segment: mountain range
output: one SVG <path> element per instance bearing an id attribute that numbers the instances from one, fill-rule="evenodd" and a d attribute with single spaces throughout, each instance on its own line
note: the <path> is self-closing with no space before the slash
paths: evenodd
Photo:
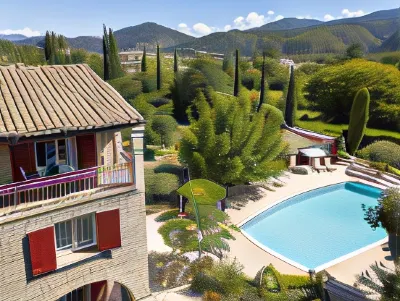
<path id="1" fill-rule="evenodd" d="M 144 23 L 140 25 L 123 28 L 114 32 L 120 49 L 135 48 L 142 48 L 145 43 L 150 49 L 158 43 L 168 52 L 176 48 L 191 48 L 204 51 L 226 53 L 230 52 L 237 48 L 241 51 L 242 55 L 250 56 L 255 52 L 270 47 L 277 48 L 287 55 L 300 54 L 343 53 L 348 45 L 355 43 L 361 44 L 365 51 L 395 51 L 400 50 L 400 8 L 388 10 L 379 11 L 360 17 L 335 20 L 327 22 L 309 19 L 286 18 L 244 31 L 234 30 L 227 32 L 218 32 L 198 38 L 193 37 L 172 29 L 153 23 Z M 69 45 L 74 48 L 82 48 L 94 52 L 102 53 L 102 41 L 101 37 L 80 36 L 75 38 L 68 38 Z M 12 37 L 12 41 L 17 44 L 26 44 L 44 47 L 44 37 L 36 37 L 24 39 L 17 37 Z"/>

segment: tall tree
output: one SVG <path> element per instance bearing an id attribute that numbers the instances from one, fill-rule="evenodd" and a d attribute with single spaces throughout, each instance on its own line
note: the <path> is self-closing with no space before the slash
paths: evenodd
<path id="1" fill-rule="evenodd" d="M 107 29 L 104 23 L 103 26 L 103 61 L 104 77 L 103 75 L 104 80 L 108 80 L 110 79 L 109 62 L 109 42 L 107 30 Z"/>
<path id="2" fill-rule="evenodd" d="M 162 81 L 161 76 L 162 76 L 161 71 L 161 66 L 160 49 L 159 44 L 157 44 L 157 90 L 160 90 L 162 85 Z"/>
<path id="3" fill-rule="evenodd" d="M 177 73 L 178 71 L 178 59 L 177 50 L 175 47 L 174 56 L 174 72 Z"/>
<path id="4" fill-rule="evenodd" d="M 234 96 L 238 96 L 238 95 L 240 91 L 240 83 L 241 85 L 240 79 L 240 75 L 239 58 L 239 51 L 240 50 L 236 49 L 235 62 L 235 70 L 234 87 Z"/>
<path id="5" fill-rule="evenodd" d="M 261 77 L 260 92 L 259 107 L 258 105 L 257 111 L 259 111 L 261 107 L 265 102 L 266 104 L 266 99 L 265 82 L 265 54 L 263 57 L 263 61 L 261 73 Z"/>
<path id="6" fill-rule="evenodd" d="M 279 161 L 275 161 L 284 149 L 281 136 L 280 129 L 284 119 L 280 110 L 270 105 L 263 105 L 259 112 L 253 113 L 249 99 L 244 94 L 240 94 L 237 101 L 233 101 L 214 92 L 210 92 L 211 101 L 209 103 L 203 93 L 199 92 L 194 102 L 194 108 L 198 113 L 199 119 L 190 118 L 190 126 L 184 130 L 179 155 L 181 161 L 189 167 L 193 178 L 205 178 L 224 185 L 235 184 L 241 184 L 266 178 L 279 172 L 284 167 Z"/>
<path id="7" fill-rule="evenodd" d="M 51 51 L 50 53 L 49 64 L 52 65 L 56 64 L 56 44 L 57 38 L 55 32 L 51 32 L 50 43 L 50 47 Z"/>
<path id="8" fill-rule="evenodd" d="M 147 61 L 146 46 L 144 46 L 142 58 L 141 63 L 141 72 L 146 72 L 147 70 Z"/>
<path id="9" fill-rule="evenodd" d="M 286 101 L 285 114 L 285 120 L 286 124 L 290 127 L 293 127 L 295 123 L 295 119 L 297 107 L 296 91 L 295 82 L 295 76 L 294 67 L 293 64 L 290 68 L 290 78 L 287 95 Z"/>
<path id="10" fill-rule="evenodd" d="M 362 45 L 359 43 L 353 43 L 346 49 L 346 53 L 347 57 L 351 59 L 358 58 L 362 58 L 364 55 L 364 53 Z"/>
<path id="11" fill-rule="evenodd" d="M 48 61 L 50 60 L 51 50 L 51 37 L 49 31 L 46 31 L 45 40 L 45 57 L 46 61 Z"/>
<path id="12" fill-rule="evenodd" d="M 370 94 L 367 88 L 364 88 L 358 91 L 354 99 L 350 113 L 350 118 L 348 130 L 347 142 L 347 146 L 348 152 L 352 155 L 356 152 L 360 144 L 365 133 L 366 127 L 369 117 Z"/>
<path id="13" fill-rule="evenodd" d="M 123 72 L 119 56 L 119 51 L 117 43 L 115 37 L 111 28 L 109 28 L 109 33 L 108 37 L 109 41 L 109 64 L 110 68 L 109 69 L 110 75 L 110 79 L 114 79 L 123 76 Z"/>

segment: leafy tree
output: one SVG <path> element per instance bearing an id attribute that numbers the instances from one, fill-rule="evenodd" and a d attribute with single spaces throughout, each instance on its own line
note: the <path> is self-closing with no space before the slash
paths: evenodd
<path id="1" fill-rule="evenodd" d="M 121 64 L 119 56 L 119 53 L 117 43 L 112 30 L 113 29 L 109 28 L 109 33 L 108 37 L 109 43 L 109 65 L 110 79 L 114 79 L 120 77 L 124 75 Z"/>
<path id="2" fill-rule="evenodd" d="M 160 138 L 160 145 L 164 145 L 164 146 L 168 147 L 173 145 L 175 141 L 174 138 L 174 134 L 176 130 L 177 126 L 177 123 L 173 117 L 168 115 L 157 115 L 152 118 L 152 122 L 151 125 L 152 129 Z"/>
<path id="3" fill-rule="evenodd" d="M 222 68 L 224 72 L 226 72 L 229 76 L 233 77 L 234 75 L 233 62 L 232 55 L 230 54 L 228 54 L 224 56 Z"/>
<path id="4" fill-rule="evenodd" d="M 103 23 L 103 65 L 104 75 L 103 77 L 106 81 L 110 79 L 109 60 L 109 40 L 106 26 Z"/>
<path id="5" fill-rule="evenodd" d="M 210 94 L 211 102 L 207 101 L 203 93 L 199 92 L 193 104 L 198 113 L 199 119 L 190 118 L 190 126 L 184 130 L 179 154 L 181 162 L 189 166 L 193 178 L 206 178 L 222 184 L 240 184 L 265 178 L 280 171 L 282 167 L 275 161 L 283 150 L 283 146 L 280 131 L 280 127 L 283 122 L 283 116 L 279 110 L 269 105 L 263 105 L 259 112 L 252 111 L 250 101 L 242 92 L 236 101 L 215 93 Z"/>
<path id="6" fill-rule="evenodd" d="M 350 119 L 349 123 L 347 140 L 348 152 L 352 155 L 356 152 L 358 148 L 365 133 L 366 127 L 369 117 L 369 113 L 370 97 L 369 92 L 367 88 L 363 88 L 357 92 L 353 102 L 350 114 Z"/>
<path id="7" fill-rule="evenodd" d="M 178 59 L 177 50 L 175 47 L 174 54 L 174 72 L 177 73 L 178 71 Z"/>
<path id="8" fill-rule="evenodd" d="M 235 70 L 234 87 L 234 96 L 238 96 L 239 92 L 240 92 L 240 88 L 241 82 L 240 78 L 239 61 L 239 51 L 240 50 L 236 49 L 235 60 Z"/>
<path id="9" fill-rule="evenodd" d="M 295 123 L 296 113 L 297 107 L 296 92 L 295 94 L 296 89 L 295 84 L 295 74 L 293 64 L 291 67 L 290 78 L 287 96 L 286 100 L 285 115 L 285 120 L 287 125 L 291 127 L 293 127 Z"/>
<path id="10" fill-rule="evenodd" d="M 268 78 L 269 88 L 272 90 L 277 90 L 284 91 L 288 83 L 289 77 L 288 68 L 285 66 L 280 64 L 278 60 L 267 57 L 257 57 L 253 62 L 253 67 L 261 71 L 264 62 L 265 74 L 266 78 Z"/>
<path id="11" fill-rule="evenodd" d="M 267 57 L 270 58 L 275 59 L 279 58 L 281 54 L 279 50 L 276 48 L 270 47 L 266 49 L 263 52 L 263 57 Z"/>
<path id="12" fill-rule="evenodd" d="M 161 71 L 161 65 L 160 48 L 158 44 L 157 45 L 157 90 L 160 90 L 162 85 L 162 81 L 161 76 L 162 76 Z"/>
<path id="13" fill-rule="evenodd" d="M 49 31 L 46 31 L 45 40 L 45 57 L 46 61 L 48 61 L 50 60 L 51 50 L 51 37 Z"/>
<path id="14" fill-rule="evenodd" d="M 353 43 L 346 49 L 346 53 L 347 57 L 351 59 L 358 58 L 362 58 L 364 55 L 364 53 L 362 45 L 358 43 Z"/>
<path id="15" fill-rule="evenodd" d="M 331 122 L 336 123 L 349 123 L 349 114 L 355 94 L 364 87 L 368 87 L 371 99 L 369 127 L 389 129 L 400 131 L 400 81 L 399 72 L 394 66 L 386 65 L 379 63 L 357 59 L 325 67 L 313 75 L 306 83 L 304 88 L 305 96 L 315 110 L 322 112 L 324 117 Z"/>
<path id="16" fill-rule="evenodd" d="M 259 111 L 264 103 L 266 103 L 266 99 L 265 82 L 265 55 L 263 60 L 261 80 L 260 89 L 260 96 L 259 105 L 257 111 Z"/>
<path id="17" fill-rule="evenodd" d="M 146 72 L 147 70 L 147 59 L 146 48 L 144 45 L 144 47 L 141 63 L 141 72 Z"/>

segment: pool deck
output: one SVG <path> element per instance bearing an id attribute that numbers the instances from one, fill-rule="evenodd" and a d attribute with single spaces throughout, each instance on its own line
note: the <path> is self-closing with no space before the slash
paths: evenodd
<path id="1" fill-rule="evenodd" d="M 247 205 L 240 210 L 230 209 L 225 211 L 230 217 L 232 223 L 240 226 L 246 221 L 257 215 L 275 203 L 280 202 L 300 193 L 325 186 L 348 181 L 360 182 L 381 188 L 385 188 L 380 185 L 353 177 L 347 176 L 345 173 L 346 166 L 336 165 L 338 170 L 331 172 L 314 173 L 309 175 L 299 175 L 287 173 L 279 179 L 284 182 L 284 187 L 277 187 L 272 191 L 265 190 L 265 196 L 259 200 L 255 202 L 250 201 Z M 287 274 L 306 275 L 307 273 L 268 253 L 253 243 L 241 233 L 235 231 L 234 235 L 237 240 L 229 241 L 230 249 L 229 257 L 237 259 L 244 267 L 244 272 L 251 277 L 255 276 L 262 266 L 272 264 L 282 273 Z M 369 250 L 330 267 L 326 269 L 332 276 L 349 285 L 353 285 L 356 279 L 356 275 L 359 275 L 362 271 L 369 270 L 369 266 L 376 261 L 380 261 L 388 267 L 394 267 L 386 244 L 385 244 Z"/>

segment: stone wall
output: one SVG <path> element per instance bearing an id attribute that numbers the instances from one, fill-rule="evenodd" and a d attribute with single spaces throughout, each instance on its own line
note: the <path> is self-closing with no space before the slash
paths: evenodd
<path id="1" fill-rule="evenodd" d="M 99 198 L 94 195 L 92 199 L 70 207 L 54 208 L 47 212 L 28 216 L 12 222 L 0 224 L 0 301 L 28 300 L 37 301 L 56 300 L 71 291 L 87 284 L 105 280 L 118 282 L 128 288 L 134 297 L 138 299 L 149 295 L 148 278 L 148 266 L 145 211 L 144 202 L 144 194 L 126 187 L 109 191 L 110 195 Z M 100 211 L 120 209 L 122 247 L 111 250 L 112 259 L 100 258 L 51 272 L 29 280 L 26 273 L 27 255 L 29 259 L 29 252 L 23 251 L 23 244 L 26 250 L 27 233 L 38 230 L 77 216 Z"/>

